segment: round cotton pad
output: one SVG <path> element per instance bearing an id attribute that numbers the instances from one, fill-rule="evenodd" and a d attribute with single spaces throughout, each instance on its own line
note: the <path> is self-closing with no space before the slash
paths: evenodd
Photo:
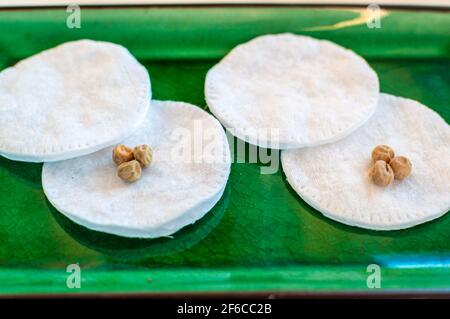
<path id="1" fill-rule="evenodd" d="M 66 43 L 33 56 L 18 63 L 14 66 L 0 72 L 0 155 L 14 160 L 34 162 L 57 161 L 88 154 L 120 141 L 131 134 L 139 125 L 147 112 L 151 97 L 150 83 L 147 71 L 124 47 L 112 43 L 87 40 Z"/>
<path id="2" fill-rule="evenodd" d="M 127 237 L 151 238 L 169 235 L 204 216 L 219 200 L 225 188 L 230 170 L 230 152 L 226 136 L 220 124 L 215 118 L 196 106 L 179 102 L 153 102 L 145 121 L 139 129 L 122 143 L 131 147 L 147 143 L 153 150 L 154 160 L 150 167 L 143 170 L 141 179 L 131 184 L 122 181 L 117 175 L 117 168 L 111 159 L 112 147 L 97 152 L 83 157 L 55 163 L 44 163 L 42 178 L 44 191 L 50 203 L 59 211 L 75 222 L 91 229 Z"/>
<path id="3" fill-rule="evenodd" d="M 205 94 L 207 103 L 213 114 L 236 136 L 250 143 L 265 147 L 285 149 L 319 145 L 335 141 L 349 134 L 368 120 L 376 110 L 379 88 L 377 75 L 364 60 L 353 52 L 328 41 L 290 34 L 279 34 L 262 36 L 236 47 L 221 61 L 208 72 L 205 84 Z"/>
<path id="4" fill-rule="evenodd" d="M 281 160 L 288 182 L 307 203 L 330 218 L 349 225 L 376 230 L 392 230 L 410 227 L 439 217 L 450 210 L 450 126 L 435 112 L 415 101 L 381 93 L 377 111 L 367 124 L 346 138 L 338 142 L 314 148 L 283 151 Z M 412 174 L 402 181 L 395 180 L 389 187 L 376 186 L 368 177 L 368 171 L 371 164 L 371 150 L 379 144 L 386 144 L 393 148 L 397 156 L 406 156 L 412 162 Z"/>

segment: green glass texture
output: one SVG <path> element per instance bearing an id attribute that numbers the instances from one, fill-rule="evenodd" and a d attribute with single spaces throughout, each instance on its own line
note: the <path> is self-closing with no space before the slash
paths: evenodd
<path id="1" fill-rule="evenodd" d="M 152 240 L 127 239 L 91 231 L 72 222 L 56 211 L 46 200 L 41 184 L 41 164 L 22 163 L 0 158 L 0 294 L 70 293 L 123 293 L 242 291 L 352 291 L 375 292 L 367 287 L 367 265 L 374 263 L 382 267 L 382 290 L 404 290 L 437 291 L 450 289 L 450 215 L 414 228 L 401 231 L 377 232 L 350 227 L 327 219 L 309 206 L 290 188 L 281 170 L 271 175 L 260 175 L 261 163 L 234 163 L 224 197 L 205 218 L 168 238 Z M 450 123 L 450 14 L 443 12 L 409 11 L 390 11 L 381 19 L 381 28 L 369 28 L 364 22 L 342 27 L 341 21 L 354 21 L 362 11 L 329 9 L 261 7 L 257 8 L 199 7 L 195 8 L 128 8 L 95 9 L 81 8 L 81 29 L 69 29 L 65 23 L 69 14 L 64 8 L 40 10 L 0 10 L 0 69 L 4 69 L 33 54 L 67 41 L 85 38 L 115 42 L 126 46 L 150 72 L 155 99 L 187 101 L 207 110 L 203 90 L 206 72 L 236 45 L 261 34 L 291 32 L 332 40 L 361 54 L 379 74 L 381 91 L 418 100 L 436 111 Z M 82 270 L 81 289 L 68 289 L 66 266 L 77 262 Z"/>

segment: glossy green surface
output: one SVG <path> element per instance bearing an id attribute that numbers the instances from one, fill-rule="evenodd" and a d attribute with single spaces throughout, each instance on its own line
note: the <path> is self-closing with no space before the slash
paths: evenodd
<path id="1" fill-rule="evenodd" d="M 368 263 L 380 264 L 382 271 L 382 289 L 450 290 L 450 214 L 429 223 L 404 231 L 376 232 L 349 227 L 329 220 L 303 202 L 288 185 L 281 171 L 271 175 L 260 175 L 260 163 L 234 163 L 225 196 L 204 219 L 169 238 L 154 240 L 132 240 L 90 231 L 67 220 L 46 202 L 40 181 L 41 165 L 14 162 L 0 157 L 0 294 L 31 293 L 238 291 L 342 291 L 357 290 L 375 292 L 366 286 Z M 332 40 L 354 50 L 366 58 L 379 75 L 382 91 L 419 100 L 441 114 L 450 123 L 450 16 L 445 13 L 417 12 L 391 12 L 383 18 L 381 29 L 370 29 L 364 24 L 337 29 L 332 27 L 314 31 L 313 27 L 328 26 L 357 17 L 358 13 L 342 10 L 285 8 L 219 8 L 167 9 L 86 9 L 82 11 L 81 29 L 67 29 L 65 10 L 0 11 L 0 69 L 41 50 L 69 40 L 87 38 L 106 40 L 123 44 L 147 67 L 151 75 L 154 98 L 186 101 L 206 108 L 203 92 L 203 83 L 206 71 L 234 46 L 259 34 L 289 31 Z M 78 262 L 82 270 L 81 289 L 66 288 L 66 265 Z"/>

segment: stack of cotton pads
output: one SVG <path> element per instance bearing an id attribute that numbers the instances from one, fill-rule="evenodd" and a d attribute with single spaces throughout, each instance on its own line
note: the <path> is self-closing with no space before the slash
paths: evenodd
<path id="1" fill-rule="evenodd" d="M 209 211 L 219 200 L 224 190 L 230 170 L 229 148 L 224 131 L 216 119 L 198 107 L 180 102 L 165 102 L 151 101 L 150 79 L 146 69 L 123 47 L 112 43 L 81 40 L 66 43 L 33 56 L 0 73 L 0 155 L 15 160 L 33 162 L 45 162 L 42 175 L 44 191 L 49 201 L 62 213 L 77 223 L 95 230 L 128 237 L 152 238 L 171 235 L 181 228 L 196 221 Z M 147 144 L 153 148 L 155 159 L 143 178 L 136 183 L 128 184 L 117 177 L 115 165 L 111 157 L 113 146 L 118 143 Z M 211 152 L 200 152 L 200 156 L 192 159 L 195 145 L 206 145 Z M 196 132 L 198 126 L 202 128 L 202 132 Z"/>
<path id="2" fill-rule="evenodd" d="M 236 47 L 207 73 L 205 87 L 206 100 L 212 112 L 230 132 L 241 139 L 258 146 L 282 149 L 282 166 L 289 183 L 305 201 L 328 217 L 349 225 L 378 230 L 387 230 L 407 228 L 441 216 L 450 210 L 450 126 L 433 111 L 420 103 L 407 99 L 379 93 L 378 77 L 366 62 L 353 52 L 328 41 L 290 34 L 261 36 Z M 413 174 L 401 183 L 397 182 L 385 189 L 371 183 L 367 175 L 370 162 L 371 149 L 379 144 L 389 144 L 401 154 L 407 154 L 413 165 Z M 269 130 L 276 134 L 265 134 Z"/>

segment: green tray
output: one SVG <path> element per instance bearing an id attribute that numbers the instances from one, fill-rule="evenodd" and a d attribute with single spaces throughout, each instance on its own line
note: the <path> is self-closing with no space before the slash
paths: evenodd
<path id="1" fill-rule="evenodd" d="M 88 230 L 71 222 L 60 214 L 46 201 L 41 184 L 41 164 L 18 163 L 0 157 L 0 294 L 120 293 L 255 292 L 337 293 L 448 292 L 450 287 L 450 215 L 408 230 L 387 232 L 375 232 L 350 227 L 328 220 L 301 200 L 289 186 L 281 170 L 272 175 L 260 175 L 260 163 L 234 163 L 224 197 L 205 218 L 175 234 L 174 239 L 142 240 L 125 239 Z M 383 17 L 380 29 L 371 29 L 355 20 L 361 13 L 347 9 L 287 7 L 228 7 L 154 8 L 132 8 L 82 9 L 80 30 L 66 28 L 66 8 L 39 10 L 0 10 L 0 70 L 30 55 L 66 41 L 87 38 L 116 42 L 126 46 L 150 71 L 155 98 L 190 102 L 206 109 L 203 92 L 203 82 L 207 70 L 236 45 L 260 34 L 284 32 L 288 31 L 331 40 L 352 49 L 366 58 L 379 75 L 382 91 L 418 100 L 438 112 L 446 121 L 450 121 L 450 15 L 446 12 L 404 11 L 390 11 Z M 81 288 L 68 289 L 66 266 L 77 262 L 81 268 Z M 369 263 L 381 266 L 381 289 L 370 289 L 367 285 Z"/>

